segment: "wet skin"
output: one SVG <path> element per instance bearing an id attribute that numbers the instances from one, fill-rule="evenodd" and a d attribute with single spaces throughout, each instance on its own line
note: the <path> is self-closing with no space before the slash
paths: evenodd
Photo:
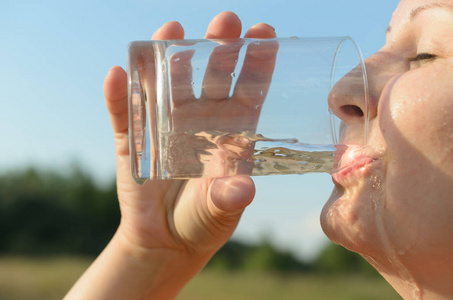
<path id="1" fill-rule="evenodd" d="M 453 295 L 453 224 L 453 84 L 453 3 L 449 1 L 403 0 L 396 9 L 387 32 L 387 41 L 384 47 L 366 60 L 370 86 L 370 127 L 366 152 L 345 153 L 339 172 L 333 174 L 335 189 L 322 212 L 321 221 L 325 233 L 334 241 L 361 254 L 380 271 L 405 299 L 450 299 Z M 341 115 L 344 121 L 351 123 L 360 116 L 351 113 Z M 337 98 L 331 105 L 345 105 L 354 100 Z"/>

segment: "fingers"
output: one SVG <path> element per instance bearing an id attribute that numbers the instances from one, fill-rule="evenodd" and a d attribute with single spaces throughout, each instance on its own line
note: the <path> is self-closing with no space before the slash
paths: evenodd
<path id="1" fill-rule="evenodd" d="M 249 44 L 244 61 L 243 67 L 235 89 L 235 95 L 239 95 L 238 99 L 248 106 L 255 107 L 261 104 L 265 97 L 271 81 L 275 65 L 276 57 L 278 50 L 278 41 L 263 41 Z M 275 29 L 269 25 L 264 23 L 260 23 L 253 26 L 246 32 L 245 37 L 250 38 L 268 39 L 276 37 Z"/>
<path id="2" fill-rule="evenodd" d="M 174 53 L 171 57 L 170 62 L 170 69 L 171 83 L 172 95 L 173 103 L 175 107 L 182 106 L 193 101 L 195 97 L 194 94 L 192 78 L 193 70 L 191 60 L 195 52 L 194 50 L 185 50 Z"/>
<path id="3" fill-rule="evenodd" d="M 154 40 L 164 40 L 179 39 L 183 39 L 184 37 L 184 30 L 182 26 L 179 22 L 175 21 L 171 21 L 166 23 L 161 27 L 157 30 L 155 32 L 152 36 L 153 41 Z"/>
<path id="4" fill-rule="evenodd" d="M 239 52 L 243 44 L 238 41 L 236 42 L 225 42 L 214 49 L 210 57 L 203 84 L 202 98 L 214 100 L 227 98 L 229 93 L 231 84 L 236 74 L 234 73 L 238 60 Z M 206 38 L 240 38 L 241 22 L 236 14 L 229 12 L 223 12 L 214 18 L 208 27 Z M 276 36 L 274 28 L 264 23 L 259 23 L 248 30 L 244 36 L 246 38 L 272 38 Z"/>
<path id="5" fill-rule="evenodd" d="M 113 66 L 109 71 L 105 79 L 104 84 L 104 93 L 106 104 L 111 120 L 114 132 L 117 133 L 127 132 L 128 128 L 128 115 L 127 92 L 127 74 L 122 68 L 118 66 Z"/>
<path id="6" fill-rule="evenodd" d="M 128 112 L 127 89 L 127 73 L 120 67 L 116 66 L 111 68 L 104 82 L 104 92 L 106 104 L 110 117 L 116 140 L 115 139 L 118 154 L 128 154 Z M 153 34 L 153 39 L 180 39 L 184 38 L 184 31 L 181 25 L 177 22 L 173 21 L 165 24 Z"/>
<path id="7" fill-rule="evenodd" d="M 259 39 L 275 38 L 276 36 L 275 29 L 271 26 L 267 24 L 263 23 L 260 23 L 253 26 L 245 33 L 244 38 L 261 38 Z"/>
<path id="8" fill-rule="evenodd" d="M 225 11 L 213 18 L 208 27 L 205 37 L 207 39 L 215 39 L 219 38 L 224 39 L 235 38 L 239 38 L 241 33 L 242 27 L 241 21 L 237 15 L 232 12 Z M 244 38 L 272 38 L 276 37 L 275 29 L 271 26 L 264 23 L 260 23 L 253 26 L 245 33 Z"/>
<path id="9" fill-rule="evenodd" d="M 232 177 L 224 177 L 215 179 L 210 188 L 210 195 L 212 202 L 214 205 L 215 214 L 221 214 L 228 215 L 228 212 L 233 212 L 242 210 L 251 203 L 255 195 L 255 186 L 251 178 L 247 176 L 236 176 Z"/>
<path id="10" fill-rule="evenodd" d="M 190 61 L 193 55 L 193 52 L 186 52 L 179 52 L 172 56 L 170 64 L 172 83 L 171 89 L 172 89 L 173 96 L 176 102 L 183 103 L 186 98 L 192 99 L 193 92 L 191 84 L 192 78 L 192 69 L 190 65 Z M 176 21 L 172 21 L 166 23 L 152 34 L 152 40 L 167 40 L 184 39 L 185 32 L 181 24 Z"/>
<path id="11" fill-rule="evenodd" d="M 243 43 L 237 41 L 216 46 L 213 50 L 210 56 L 203 83 L 202 98 L 214 100 L 218 100 L 227 98 L 229 93 L 231 84 L 234 76 L 236 76 L 234 73 L 238 60 L 239 53 Z"/>
<path id="12" fill-rule="evenodd" d="M 216 39 L 223 38 L 221 39 L 235 38 L 239 38 L 241 33 L 242 27 L 241 21 L 237 15 L 231 12 L 226 11 L 219 14 L 215 17 L 213 19 L 208 26 L 207 31 L 205 37 L 207 39 Z"/>
<path id="13" fill-rule="evenodd" d="M 129 151 L 128 142 L 128 112 L 127 89 L 127 74 L 121 67 L 115 66 L 110 69 L 104 81 L 104 93 L 106 105 L 108 110 L 115 137 L 115 147 L 117 155 L 128 155 Z"/>
<path id="14" fill-rule="evenodd" d="M 248 45 L 242 69 L 234 90 L 234 98 L 243 105 L 252 109 L 258 109 L 262 104 L 266 96 L 270 86 L 275 66 L 276 58 L 279 46 L 278 41 L 275 40 L 261 41 L 252 42 Z M 261 27 L 256 32 L 269 37 L 273 35 L 270 28 L 265 28 Z"/>
<path id="15" fill-rule="evenodd" d="M 252 201 L 255 195 L 255 187 L 251 178 L 247 176 L 236 176 L 234 177 L 228 177 L 218 178 L 213 181 L 210 188 L 209 195 L 210 201 L 207 202 L 207 207 L 211 220 L 208 224 L 216 230 L 215 236 L 222 240 L 222 244 L 231 236 L 238 224 L 244 210 Z"/>
<path id="16" fill-rule="evenodd" d="M 218 99 L 226 97 L 229 91 L 231 80 L 230 74 L 234 70 L 240 47 L 236 49 L 225 48 L 219 47 L 215 48 L 210 59 L 203 84 L 203 97 Z M 192 72 L 191 60 L 193 53 L 180 53 L 173 55 L 171 64 L 172 72 L 172 86 L 174 99 L 177 105 L 184 104 L 186 99 L 190 101 L 193 97 L 193 92 L 191 84 L 192 78 L 191 74 Z M 242 27 L 241 22 L 237 15 L 231 12 L 222 12 L 211 20 L 206 33 L 205 38 L 214 39 L 231 39 L 240 37 Z M 179 23 L 174 22 L 166 23 L 166 27 L 158 30 L 152 38 L 160 38 L 164 35 L 167 39 L 170 31 L 176 35 L 177 31 L 180 35 L 180 39 L 184 35 Z"/>
<path id="17" fill-rule="evenodd" d="M 206 99 L 222 99 L 227 98 L 232 80 L 232 74 L 236 66 L 241 44 L 235 45 L 233 41 L 232 43 L 223 44 L 215 47 L 210 56 L 203 83 L 202 93 L 202 97 Z M 208 27 L 205 38 L 210 39 L 234 39 L 239 38 L 241 34 L 242 26 L 240 19 L 236 14 L 227 11 L 221 13 L 212 19 Z"/>

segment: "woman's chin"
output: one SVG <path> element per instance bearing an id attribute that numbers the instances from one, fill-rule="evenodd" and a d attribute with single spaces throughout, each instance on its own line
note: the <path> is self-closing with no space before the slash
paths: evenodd
<path id="1" fill-rule="evenodd" d="M 377 213 L 377 207 L 375 199 L 380 195 L 375 195 L 375 191 L 371 183 L 366 182 L 357 186 L 346 188 L 340 185 L 336 185 L 321 213 L 321 225 L 324 232 L 333 242 L 343 246 L 350 250 L 361 254 L 374 256 L 381 245 L 381 225 L 381 220 Z"/>
<path id="2" fill-rule="evenodd" d="M 350 210 L 348 202 L 350 199 L 350 195 L 346 195 L 346 190 L 341 186 L 336 185 L 331 194 L 328 200 L 324 206 L 321 213 L 321 225 L 322 229 L 328 238 L 335 243 L 342 245 L 349 249 L 345 243 L 345 241 L 350 239 L 349 235 L 345 230 L 345 228 L 349 228 L 350 226 L 347 215 Z"/>

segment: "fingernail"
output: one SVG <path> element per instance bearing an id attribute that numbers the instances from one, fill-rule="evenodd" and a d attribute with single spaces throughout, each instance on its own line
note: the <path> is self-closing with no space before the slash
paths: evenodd
<path id="1" fill-rule="evenodd" d="M 268 24 L 264 24 L 267 25 L 269 27 L 275 32 L 275 28 Z"/>
<path id="2" fill-rule="evenodd" d="M 114 66 L 110 68 L 108 72 L 110 74 L 112 72 L 116 71 L 117 69 L 121 69 L 121 67 L 119 66 Z"/>
<path id="3" fill-rule="evenodd" d="M 250 28 L 260 27 L 258 26 L 263 26 L 263 25 L 271 29 L 275 32 L 275 28 L 266 23 L 259 23 L 254 25 Z"/>

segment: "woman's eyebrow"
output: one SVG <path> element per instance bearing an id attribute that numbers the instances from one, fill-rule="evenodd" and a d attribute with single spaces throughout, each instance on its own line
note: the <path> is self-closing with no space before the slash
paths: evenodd
<path id="1" fill-rule="evenodd" d="M 411 11 L 410 16 L 410 21 L 412 21 L 422 12 L 430 9 L 437 8 L 441 8 L 453 11 L 453 5 L 445 3 L 428 3 L 430 4 L 423 5 L 415 8 Z"/>
<path id="2" fill-rule="evenodd" d="M 428 4 L 422 5 L 411 10 L 410 15 L 410 21 L 412 21 L 422 12 L 431 9 L 436 8 L 440 8 L 452 11 L 453 13 L 453 5 L 445 3 L 436 2 L 435 4 L 434 2 Z M 386 34 L 390 33 L 393 27 L 389 26 L 388 26 L 386 30 Z"/>

